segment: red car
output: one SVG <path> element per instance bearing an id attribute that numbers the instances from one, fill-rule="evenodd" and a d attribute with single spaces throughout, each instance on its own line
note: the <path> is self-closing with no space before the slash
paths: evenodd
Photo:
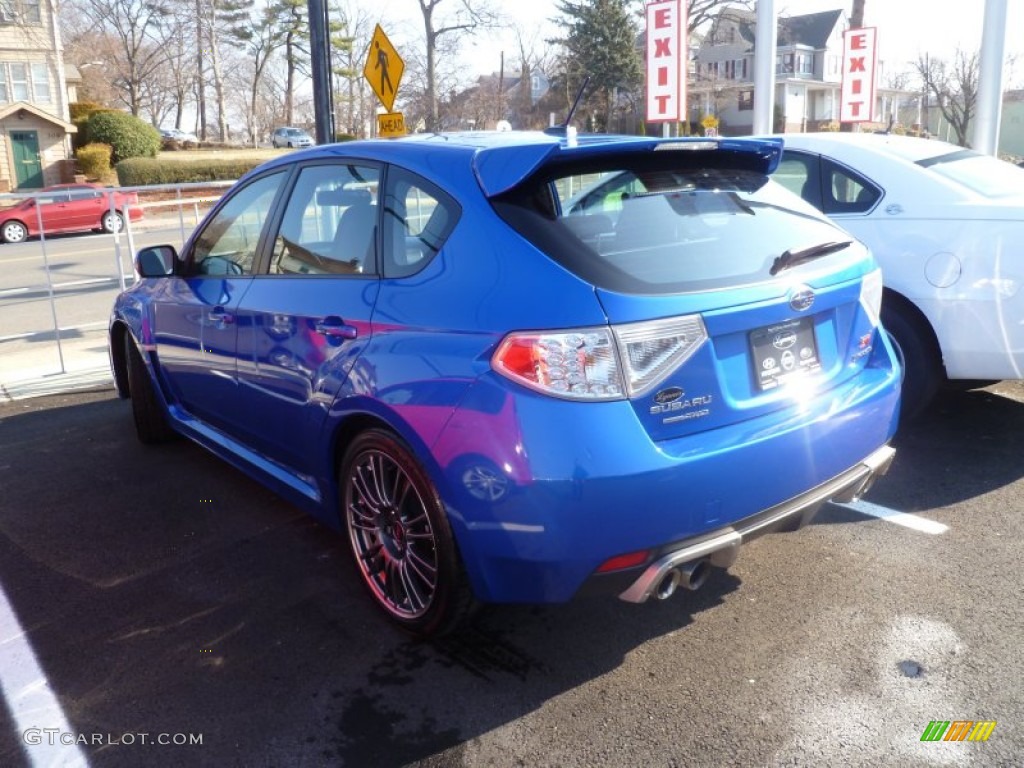
<path id="1" fill-rule="evenodd" d="M 41 215 L 43 230 L 47 235 L 77 231 L 100 230 L 110 233 L 124 228 L 124 214 L 126 207 L 133 222 L 142 218 L 143 210 L 137 207 L 138 197 L 136 193 L 114 192 L 114 212 L 110 211 L 109 189 L 91 184 L 62 184 L 41 189 L 36 197 L 23 199 L 16 205 L 0 212 L 0 239 L 8 243 L 20 243 L 28 237 L 39 235 L 39 220 Z"/>

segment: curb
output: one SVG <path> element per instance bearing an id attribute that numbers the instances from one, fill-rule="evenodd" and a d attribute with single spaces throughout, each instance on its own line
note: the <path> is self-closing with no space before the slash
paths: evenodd
<path id="1" fill-rule="evenodd" d="M 0 404 L 5 404 L 24 399 L 58 394 L 85 389 L 113 389 L 114 385 L 113 379 L 109 366 L 100 367 L 59 374 L 54 374 L 26 380 L 7 383 L 0 382 Z"/>

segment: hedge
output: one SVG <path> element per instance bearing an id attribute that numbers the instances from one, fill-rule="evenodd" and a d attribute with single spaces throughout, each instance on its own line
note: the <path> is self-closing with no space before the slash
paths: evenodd
<path id="1" fill-rule="evenodd" d="M 117 163 L 116 170 L 120 186 L 142 186 L 160 184 L 168 184 L 234 180 L 261 164 L 265 160 L 219 159 L 203 159 L 192 162 L 172 161 L 144 158 L 133 158 Z"/>
<path id="2" fill-rule="evenodd" d="M 113 111 L 96 102 L 74 102 L 69 105 L 70 121 L 78 128 L 78 132 L 72 136 L 73 149 L 78 149 L 90 143 L 88 132 L 88 121 L 93 114 L 99 112 L 113 112 Z"/>
<path id="3" fill-rule="evenodd" d="M 161 146 L 161 136 L 154 127 L 127 113 L 101 111 L 92 113 L 88 120 L 87 127 L 89 141 L 109 144 L 113 149 L 112 161 L 116 163 L 127 158 L 142 157 L 155 157 Z"/>
<path id="4" fill-rule="evenodd" d="M 101 179 L 108 174 L 111 168 L 110 164 L 112 149 L 108 144 L 94 142 L 81 147 L 74 153 L 78 166 L 86 177 L 92 179 Z"/>

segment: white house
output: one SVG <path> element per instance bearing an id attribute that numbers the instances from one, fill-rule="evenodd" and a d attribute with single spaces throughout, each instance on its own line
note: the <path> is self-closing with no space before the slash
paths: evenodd
<path id="1" fill-rule="evenodd" d="M 777 34 L 775 103 L 775 131 L 796 132 L 823 129 L 838 120 L 842 70 L 843 32 L 849 25 L 844 11 L 838 9 L 778 19 Z M 689 87 L 690 121 L 697 122 L 706 115 L 718 117 L 721 131 L 736 135 L 751 132 L 753 128 L 755 13 L 741 9 L 727 8 L 721 11 L 696 52 Z M 883 125 L 902 107 L 907 107 L 916 94 L 883 87 L 884 65 L 880 60 L 876 70 L 877 89 L 876 120 Z"/>

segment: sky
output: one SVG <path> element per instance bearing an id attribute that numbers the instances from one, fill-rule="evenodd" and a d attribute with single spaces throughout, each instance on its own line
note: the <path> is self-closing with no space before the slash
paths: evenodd
<path id="1" fill-rule="evenodd" d="M 886 72 L 893 73 L 912 70 L 910 64 L 920 53 L 927 52 L 934 56 L 951 58 L 957 47 L 967 50 L 980 49 L 985 0 L 961 0 L 955 3 L 936 0 L 865 0 L 865 26 L 877 26 L 880 58 L 886 62 Z M 549 19 L 556 14 L 554 0 L 491 0 L 526 30 L 538 30 L 541 42 L 554 32 Z M 1024 0 L 1007 0 L 1006 53 L 1017 53 L 1017 64 L 1007 76 L 1007 87 L 1020 87 L 1024 82 Z M 506 63 L 517 58 L 514 35 L 504 34 L 482 40 L 468 52 L 474 65 L 480 73 L 498 70 L 501 50 L 505 50 Z M 842 9 L 849 15 L 853 0 L 775 0 L 775 10 L 780 16 Z M 416 10 L 412 0 L 402 0 L 402 6 Z"/>

